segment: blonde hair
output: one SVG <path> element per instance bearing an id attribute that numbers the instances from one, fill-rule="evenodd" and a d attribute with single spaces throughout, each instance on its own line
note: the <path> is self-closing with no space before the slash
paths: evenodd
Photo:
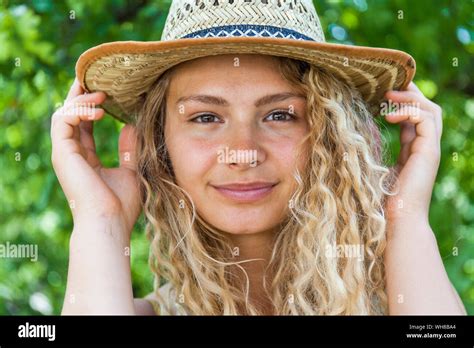
<path id="1" fill-rule="evenodd" d="M 278 60 L 283 77 L 305 94 L 307 102 L 307 120 L 310 130 L 306 138 L 306 169 L 301 173 L 295 171 L 296 190 L 291 198 L 288 215 L 275 239 L 272 256 L 267 269 L 272 275 L 271 281 L 265 287 L 274 308 L 274 314 L 387 314 L 383 260 L 385 245 L 385 222 L 383 208 L 386 191 L 382 182 L 391 173 L 382 163 L 382 143 L 377 125 L 358 92 L 352 89 L 322 69 L 304 62 L 282 57 L 273 57 Z M 158 298 L 165 303 L 157 290 L 162 279 L 169 281 L 182 300 L 182 305 L 189 314 L 260 314 L 258 309 L 248 300 L 248 282 L 242 282 L 237 272 L 246 272 L 233 255 L 230 241 L 200 217 L 189 194 L 176 184 L 173 169 L 165 146 L 164 129 L 166 114 L 166 95 L 172 69 L 165 72 L 143 98 L 143 106 L 136 124 L 138 136 L 137 150 L 140 191 L 146 223 L 146 233 L 151 243 L 149 264 L 155 276 L 155 291 Z M 342 246 L 359 246 L 363 251 L 363 259 L 352 257 L 339 257 L 327 252 Z"/>

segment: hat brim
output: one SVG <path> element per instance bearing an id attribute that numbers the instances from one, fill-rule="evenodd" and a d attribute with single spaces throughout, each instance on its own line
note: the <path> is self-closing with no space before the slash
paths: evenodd
<path id="1" fill-rule="evenodd" d="M 163 72 L 177 64 L 200 57 L 223 54 L 262 54 L 287 57 L 302 60 L 320 67 L 331 73 L 359 91 L 373 113 L 377 113 L 387 90 L 404 90 L 413 78 L 416 70 L 415 60 L 408 54 L 402 51 L 384 48 L 345 45 L 302 40 L 265 37 L 213 37 L 209 38 L 195 38 L 164 41 L 120 41 L 101 44 L 86 51 L 80 56 L 76 64 L 76 74 L 83 88 L 88 92 L 103 91 L 108 95 L 102 106 L 109 114 L 126 123 L 133 122 L 143 102 L 142 98 Z"/>

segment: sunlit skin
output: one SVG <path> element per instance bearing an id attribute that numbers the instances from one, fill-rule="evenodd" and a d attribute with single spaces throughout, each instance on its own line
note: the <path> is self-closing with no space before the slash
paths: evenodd
<path id="1" fill-rule="evenodd" d="M 236 55 L 203 58 L 181 64 L 173 74 L 167 96 L 167 112 L 165 132 L 166 141 L 178 184 L 190 194 L 200 215 L 209 223 L 221 230 L 234 235 L 259 233 L 275 229 L 287 213 L 287 209 L 295 184 L 292 174 L 297 167 L 302 168 L 304 157 L 297 161 L 295 155 L 299 142 L 309 130 L 305 118 L 306 98 L 297 95 L 278 72 L 277 61 L 268 56 Z M 261 181 L 277 183 L 268 195 L 252 202 L 243 202 L 224 196 L 213 186 L 232 183 L 254 182 Z M 257 164 L 252 166 L 248 163 L 218 163 L 218 151 L 227 148 L 231 150 L 257 150 Z M 272 101 L 262 98 L 281 93 L 291 94 Z M 198 95 L 206 95 L 214 98 L 190 98 Z M 236 57 L 239 64 L 235 66 Z M 221 98 L 220 103 L 215 98 Z"/>

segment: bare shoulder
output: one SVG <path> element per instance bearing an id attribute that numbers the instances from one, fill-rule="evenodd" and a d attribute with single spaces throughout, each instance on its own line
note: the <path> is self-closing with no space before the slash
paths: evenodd
<path id="1" fill-rule="evenodd" d="M 138 315 L 156 315 L 156 313 L 150 301 L 156 300 L 154 295 L 152 292 L 143 298 L 135 298 L 134 301 L 135 313 Z"/>

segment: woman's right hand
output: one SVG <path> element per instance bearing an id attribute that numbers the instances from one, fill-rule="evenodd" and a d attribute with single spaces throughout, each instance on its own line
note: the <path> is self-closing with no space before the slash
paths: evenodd
<path id="1" fill-rule="evenodd" d="M 94 107 L 104 102 L 106 95 L 102 92 L 97 92 L 85 94 L 77 79 L 73 83 L 63 106 L 52 115 L 51 129 L 52 149 L 52 164 L 62 188 L 69 202 L 75 224 L 85 221 L 90 223 L 92 219 L 113 219 L 124 225 L 124 231 L 128 231 L 128 239 L 141 210 L 139 196 L 138 181 L 135 167 L 136 163 L 135 158 L 136 132 L 133 126 L 129 125 L 123 126 L 119 139 L 119 147 L 120 165 L 116 168 L 104 168 L 97 155 L 93 133 L 93 122 L 102 119 L 104 115 L 104 110 Z"/>

